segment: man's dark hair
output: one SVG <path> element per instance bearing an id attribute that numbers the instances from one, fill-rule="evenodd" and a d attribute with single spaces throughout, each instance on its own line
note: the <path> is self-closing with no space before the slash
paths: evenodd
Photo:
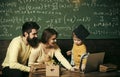
<path id="1" fill-rule="evenodd" d="M 35 22 L 31 21 L 29 22 L 25 22 L 22 27 L 22 35 L 25 36 L 24 33 L 25 32 L 30 33 L 32 29 L 34 29 L 38 30 L 39 29 L 39 25 Z"/>
<path id="2" fill-rule="evenodd" d="M 58 35 L 57 31 L 53 30 L 55 29 L 48 28 L 44 30 L 41 37 L 40 41 L 43 43 L 47 43 L 50 37 L 55 34 L 57 37 Z"/>

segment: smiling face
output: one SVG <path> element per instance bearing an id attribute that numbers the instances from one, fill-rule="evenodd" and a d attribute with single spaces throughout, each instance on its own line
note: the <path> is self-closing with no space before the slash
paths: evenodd
<path id="1" fill-rule="evenodd" d="M 58 34 L 54 29 L 50 28 L 46 28 L 43 32 L 41 36 L 41 42 L 47 46 L 48 47 L 55 47 L 56 43 L 56 39 Z"/>
<path id="2" fill-rule="evenodd" d="M 38 35 L 37 37 L 38 31 L 36 29 L 32 29 L 30 33 L 26 33 L 27 40 L 28 44 L 29 44 L 33 47 L 37 46 L 38 42 Z"/>
<path id="3" fill-rule="evenodd" d="M 78 45 L 78 46 L 82 44 L 82 40 L 80 39 L 73 33 L 73 38 L 74 44 Z"/>
<path id="4" fill-rule="evenodd" d="M 54 47 L 56 43 L 57 40 L 55 39 L 57 38 L 55 34 L 53 35 L 49 38 L 49 39 L 47 43 L 50 47 Z"/>
<path id="5" fill-rule="evenodd" d="M 38 37 L 37 33 L 38 35 L 38 31 L 36 29 L 32 29 L 30 33 L 29 34 L 29 38 L 33 39 L 31 38 L 37 38 Z"/>

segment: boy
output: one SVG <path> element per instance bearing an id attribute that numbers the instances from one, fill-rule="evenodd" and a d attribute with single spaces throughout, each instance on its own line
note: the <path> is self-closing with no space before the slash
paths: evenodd
<path id="1" fill-rule="evenodd" d="M 79 69 L 82 71 L 84 71 L 86 64 L 86 58 L 84 58 L 87 54 L 87 50 L 85 44 L 84 45 L 83 41 L 90 33 L 86 30 L 88 29 L 84 29 L 86 28 L 82 26 L 84 25 L 80 25 L 75 29 L 73 31 L 73 40 L 74 44 L 73 45 L 72 50 L 65 52 L 68 54 L 66 55 L 71 55 L 71 65 L 72 65 L 77 69 L 81 68 Z"/>

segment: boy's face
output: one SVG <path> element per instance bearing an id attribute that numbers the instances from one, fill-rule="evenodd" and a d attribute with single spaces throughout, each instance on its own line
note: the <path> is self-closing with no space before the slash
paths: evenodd
<path id="1" fill-rule="evenodd" d="M 82 43 L 82 40 L 80 39 L 73 33 L 73 38 L 74 44 L 79 45 L 83 44 Z"/>

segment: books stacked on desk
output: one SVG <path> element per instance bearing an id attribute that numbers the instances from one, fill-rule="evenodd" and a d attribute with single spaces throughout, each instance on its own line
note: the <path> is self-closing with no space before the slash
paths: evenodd
<path id="1" fill-rule="evenodd" d="M 100 64 L 100 68 L 99 71 L 102 72 L 107 72 L 117 70 L 117 66 L 113 64 L 102 64 L 101 66 Z"/>

